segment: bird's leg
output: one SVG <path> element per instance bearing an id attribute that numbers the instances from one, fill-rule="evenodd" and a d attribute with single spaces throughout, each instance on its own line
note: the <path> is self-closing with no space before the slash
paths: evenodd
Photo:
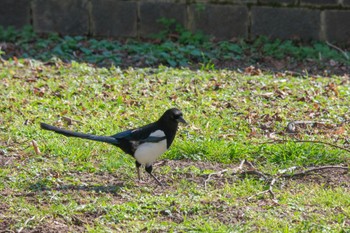
<path id="1" fill-rule="evenodd" d="M 140 170 L 141 169 L 139 169 L 141 165 L 137 160 L 135 163 L 138 177 L 138 180 L 141 181 Z"/>
<path id="2" fill-rule="evenodd" d="M 152 168 L 153 170 L 152 165 L 146 165 L 145 169 L 147 173 L 151 175 L 158 184 L 158 185 L 163 186 L 163 185 L 152 173 Z"/>

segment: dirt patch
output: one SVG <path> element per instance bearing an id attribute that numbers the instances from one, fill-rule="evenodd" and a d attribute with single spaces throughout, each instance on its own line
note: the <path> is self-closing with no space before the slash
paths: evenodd
<path id="1" fill-rule="evenodd" d="M 257 59 L 253 59 L 254 61 L 249 57 L 241 60 L 234 60 L 228 61 L 216 60 L 212 61 L 216 69 L 220 69 L 243 70 L 252 65 L 264 72 L 283 73 L 287 71 L 291 74 L 299 76 L 321 75 L 322 76 L 328 77 L 332 75 L 342 75 L 350 73 L 350 66 L 342 63 L 333 61 L 334 60 L 326 61 L 318 61 L 308 60 L 296 61 L 294 58 L 278 59 L 270 57 L 261 56 L 261 58 Z M 200 69 L 200 65 L 193 64 L 191 68 L 194 69 Z"/>
<path id="2" fill-rule="evenodd" d="M 170 184 L 170 189 L 175 186 L 177 181 L 186 178 L 188 181 L 196 183 L 201 188 L 205 188 L 206 181 L 211 187 L 211 189 L 221 188 L 228 183 L 234 183 L 239 179 L 243 179 L 249 176 L 263 181 L 262 177 L 253 173 L 252 175 L 244 173 L 242 176 L 238 170 L 237 174 L 231 174 L 240 164 L 225 164 L 209 162 L 195 161 L 183 160 L 179 161 L 167 160 L 163 160 L 158 168 L 162 170 L 162 166 L 168 166 L 171 168 L 170 174 L 164 175 L 161 177 L 166 183 Z M 296 180 L 300 183 L 311 183 L 323 185 L 326 187 L 339 187 L 350 188 L 350 173 L 342 169 L 332 168 L 314 171 L 306 174 L 288 178 L 283 178 L 284 181 L 292 180 Z M 196 171 L 187 168 L 194 168 L 199 169 Z M 178 173 L 174 171 L 180 169 L 182 170 Z M 262 170 L 257 172 L 264 174 Z M 207 178 L 211 174 L 210 180 Z M 171 179 L 168 177 L 173 177 L 176 179 Z"/>
<path id="3" fill-rule="evenodd" d="M 16 161 L 20 161 L 21 159 L 20 155 L 19 155 L 15 153 L 10 153 L 3 151 L 5 150 L 0 150 L 0 167 L 11 167 Z"/>
<path id="4" fill-rule="evenodd" d="M 24 229 L 20 232 L 27 233 L 40 233 L 44 232 L 49 233 L 68 232 L 84 232 L 84 228 L 74 227 L 72 227 L 66 224 L 66 223 L 59 219 L 54 219 L 56 220 L 51 219 L 53 220 L 50 220 L 44 224 L 34 227 L 31 229 Z"/>
<path id="5" fill-rule="evenodd" d="M 164 160 L 159 163 L 155 165 L 155 173 L 159 169 L 161 173 L 163 169 L 169 170 L 169 173 L 161 176 L 161 178 L 167 185 L 168 183 L 169 188 L 175 187 L 179 180 L 184 179 L 190 182 L 194 183 L 198 186 L 204 188 L 205 181 L 210 173 L 214 173 L 218 171 L 221 171 L 228 168 L 238 166 L 237 164 L 224 164 L 220 163 L 199 161 L 183 160 Z M 215 180 L 215 187 L 217 188 L 222 187 L 226 183 L 228 179 L 233 179 L 233 177 L 222 176 Z"/>
<path id="6" fill-rule="evenodd" d="M 0 167 L 2 167 L 11 166 L 14 162 L 17 159 L 13 156 L 6 157 L 1 155 L 0 156 Z"/>
<path id="7" fill-rule="evenodd" d="M 350 188 L 350 173 L 347 171 L 340 170 L 334 169 L 325 169 L 325 170 L 314 172 L 310 174 L 304 176 L 292 178 L 292 180 L 297 180 L 298 182 L 305 183 L 321 184 L 325 186 L 330 188 L 339 187 Z"/>
<path id="8" fill-rule="evenodd" d="M 15 220 L 8 217 L 7 217 L 6 213 L 9 207 L 6 203 L 0 203 L 0 232 L 2 232 L 2 229 L 8 229 L 13 223 L 14 225 Z"/>
<path id="9" fill-rule="evenodd" d="M 142 182 L 140 183 L 135 176 L 131 178 L 129 175 L 122 173 L 113 173 L 103 172 L 97 173 L 77 172 L 71 171 L 69 176 L 78 176 L 82 185 L 62 184 L 57 187 L 46 187 L 41 185 L 39 181 L 31 186 L 33 192 L 51 191 L 53 190 L 60 191 L 64 193 L 79 192 L 79 196 L 91 195 L 91 192 L 100 193 L 108 193 L 117 196 L 121 188 L 127 186 L 131 188 L 135 185 L 142 186 L 154 187 L 157 192 L 168 191 L 172 189 L 176 189 L 180 180 L 185 179 L 201 188 L 205 188 L 206 181 L 211 185 L 211 189 L 220 188 L 229 183 L 233 183 L 238 179 L 242 179 L 250 174 L 239 175 L 239 172 L 232 174 L 233 170 L 237 168 L 240 164 L 226 164 L 211 162 L 184 160 L 162 160 L 155 164 L 153 174 L 157 176 L 166 186 L 160 188 L 148 174 L 142 171 Z M 323 170 L 312 172 L 304 175 L 288 178 L 291 180 L 297 180 L 303 183 L 312 183 L 323 184 L 334 187 L 339 186 L 348 188 L 350 185 L 350 175 L 347 171 L 336 169 L 323 169 Z M 213 173 L 214 174 L 208 181 L 208 176 Z M 253 174 L 251 177 L 262 178 Z M 133 183 L 131 179 L 136 179 Z"/>

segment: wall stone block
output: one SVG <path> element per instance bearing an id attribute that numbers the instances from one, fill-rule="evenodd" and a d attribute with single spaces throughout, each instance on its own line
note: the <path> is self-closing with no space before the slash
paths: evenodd
<path id="1" fill-rule="evenodd" d="M 326 36 L 327 40 L 333 43 L 334 42 L 342 42 L 350 44 L 350 11 L 328 10 L 326 11 L 325 12 L 325 18 L 326 26 L 325 24 L 326 32 Z"/>
<path id="2" fill-rule="evenodd" d="M 33 25 L 35 30 L 40 33 L 56 32 L 65 35 L 87 35 L 89 32 L 89 19 L 88 4 L 88 0 L 33 0 Z"/>
<path id="3" fill-rule="evenodd" d="M 343 0 L 343 6 L 350 7 L 350 0 Z"/>
<path id="4" fill-rule="evenodd" d="M 137 37 L 137 2 L 131 1 L 100 0 L 91 0 L 92 6 L 91 5 L 92 12 L 92 20 L 91 31 L 92 35 L 96 36 L 119 37 Z"/>
<path id="5" fill-rule="evenodd" d="M 269 5 L 267 4 L 276 5 L 295 5 L 299 2 L 296 0 L 259 0 L 259 3 Z"/>
<path id="6" fill-rule="evenodd" d="M 229 39 L 241 37 L 243 38 L 248 36 L 248 27 L 249 23 L 248 14 L 248 8 L 245 6 L 216 5 L 213 4 L 208 4 L 202 9 L 198 8 L 195 6 L 190 6 L 190 11 L 193 18 L 190 21 L 190 27 L 192 31 L 201 31 L 206 34 L 212 35 L 219 39 Z"/>
<path id="7" fill-rule="evenodd" d="M 160 18 L 175 19 L 179 23 L 186 26 L 187 13 L 186 8 L 187 10 L 186 4 L 168 3 L 163 3 L 143 2 L 141 1 L 139 6 L 140 18 L 139 35 L 143 37 L 148 36 L 152 34 L 157 33 L 164 29 L 164 27 L 159 21 Z"/>
<path id="8" fill-rule="evenodd" d="M 252 7 L 252 21 L 251 32 L 253 37 L 256 37 L 262 35 L 268 36 L 270 38 L 292 39 L 315 40 L 320 39 L 321 22 L 320 17 L 320 11 L 318 10 L 303 9 L 297 8 L 284 8 L 262 7 Z"/>
<path id="9" fill-rule="evenodd" d="M 30 25 L 30 1 L 26 0 L 20 0 L 16 1 L 12 0 L 1 0 L 0 15 L 0 25 L 12 26 L 16 28 L 20 28 L 26 25 Z"/>
<path id="10" fill-rule="evenodd" d="M 332 5 L 334 6 L 339 4 L 338 1 L 339 0 L 301 0 L 300 3 L 302 5 L 314 5 L 319 6 Z"/>

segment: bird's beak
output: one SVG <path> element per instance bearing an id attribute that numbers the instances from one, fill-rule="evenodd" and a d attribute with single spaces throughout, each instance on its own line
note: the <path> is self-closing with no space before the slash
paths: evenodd
<path id="1" fill-rule="evenodd" d="M 187 123 L 184 119 L 183 117 L 180 117 L 176 120 L 181 123 L 187 124 Z"/>

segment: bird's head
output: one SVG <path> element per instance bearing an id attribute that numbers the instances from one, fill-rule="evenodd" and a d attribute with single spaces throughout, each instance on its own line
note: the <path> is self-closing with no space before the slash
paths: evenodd
<path id="1" fill-rule="evenodd" d="M 161 121 L 168 124 L 175 124 L 177 126 L 178 123 L 182 123 L 186 124 L 188 123 L 184 120 L 182 112 L 178 109 L 176 108 L 172 108 L 170 109 L 169 109 L 163 114 L 159 120 L 160 121 Z"/>

